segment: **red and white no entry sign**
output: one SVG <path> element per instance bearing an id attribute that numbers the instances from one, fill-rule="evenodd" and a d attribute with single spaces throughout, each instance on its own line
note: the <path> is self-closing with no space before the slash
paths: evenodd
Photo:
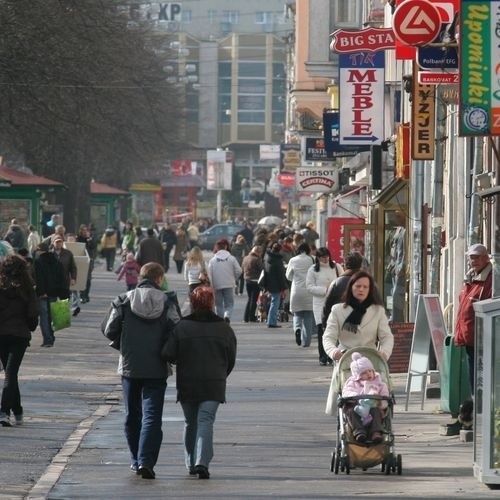
<path id="1" fill-rule="evenodd" d="M 433 4 L 426 0 L 407 0 L 399 5 L 396 9 L 393 16 L 393 30 L 396 37 L 404 44 L 414 46 L 422 46 L 434 41 L 440 30 L 442 21 L 438 10 Z"/>

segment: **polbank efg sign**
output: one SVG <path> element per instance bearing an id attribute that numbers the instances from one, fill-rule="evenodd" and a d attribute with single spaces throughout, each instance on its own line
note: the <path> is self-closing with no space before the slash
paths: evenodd
<path id="1" fill-rule="evenodd" d="M 299 192 L 326 192 L 333 191 L 338 189 L 338 168 L 334 167 L 298 167 L 296 173 L 296 190 Z"/>

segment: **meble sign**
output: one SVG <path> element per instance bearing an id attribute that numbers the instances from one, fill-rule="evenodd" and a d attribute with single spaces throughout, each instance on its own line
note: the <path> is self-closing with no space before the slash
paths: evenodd
<path id="1" fill-rule="evenodd" d="M 384 71 L 385 59 L 383 50 L 373 53 L 362 52 L 349 54 L 339 54 L 339 69 L 340 135 L 340 145 L 371 145 L 380 144 L 384 137 Z"/>
<path id="2" fill-rule="evenodd" d="M 338 168 L 330 167 L 299 167 L 296 172 L 296 190 L 304 192 L 326 192 L 331 191 L 338 186 Z"/>

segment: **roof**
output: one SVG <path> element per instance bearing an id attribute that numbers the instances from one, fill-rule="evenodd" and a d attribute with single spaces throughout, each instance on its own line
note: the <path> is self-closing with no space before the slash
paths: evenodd
<path id="1" fill-rule="evenodd" d="M 92 181 L 90 186 L 90 190 L 91 194 L 101 194 L 122 195 L 128 195 L 129 192 L 109 185 Z"/>
<path id="2" fill-rule="evenodd" d="M 35 186 L 58 187 L 65 187 L 63 183 L 29 173 L 10 168 L 3 165 L 0 168 L 0 180 L 5 180 L 10 181 L 13 186 Z"/>

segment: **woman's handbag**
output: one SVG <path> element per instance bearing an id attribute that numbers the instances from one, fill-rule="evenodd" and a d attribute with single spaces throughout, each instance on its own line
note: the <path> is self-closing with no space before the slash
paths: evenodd
<path id="1" fill-rule="evenodd" d="M 57 331 L 71 326 L 71 312 L 70 308 L 69 299 L 65 299 L 61 300 L 57 300 L 56 302 L 50 302 L 50 311 L 52 323 L 53 330 Z"/>
<path id="2" fill-rule="evenodd" d="M 210 281 L 206 272 L 207 271 L 201 271 L 199 275 L 199 279 L 201 284 L 205 286 L 210 286 Z"/>

